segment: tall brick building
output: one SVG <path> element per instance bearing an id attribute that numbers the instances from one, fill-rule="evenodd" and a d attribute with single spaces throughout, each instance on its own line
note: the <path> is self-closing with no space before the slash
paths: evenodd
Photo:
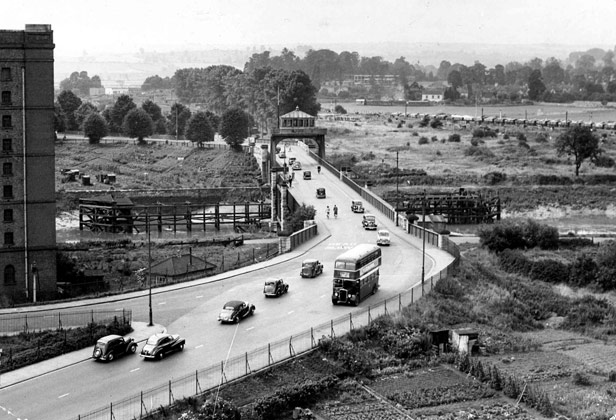
<path id="1" fill-rule="evenodd" d="M 0 305 L 23 301 L 37 301 L 54 294 L 56 290 L 55 182 L 54 177 L 55 158 L 54 143 L 54 85 L 53 33 L 50 25 L 26 25 L 25 31 L 0 30 L 0 140 L 2 144 L 0 151 L 0 182 L 1 186 L 0 197 Z"/>

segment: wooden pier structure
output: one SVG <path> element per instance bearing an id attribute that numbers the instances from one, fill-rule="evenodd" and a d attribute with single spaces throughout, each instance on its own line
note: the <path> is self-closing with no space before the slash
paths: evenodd
<path id="1" fill-rule="evenodd" d="M 135 205 L 129 199 L 123 198 L 114 199 L 110 195 L 88 199 L 79 199 L 79 230 L 87 229 L 94 232 L 129 233 L 136 233 L 147 232 L 150 228 L 162 232 L 165 227 L 174 232 L 181 230 L 192 231 L 197 228 L 205 231 L 208 225 L 216 230 L 220 230 L 221 225 L 232 225 L 237 232 L 242 232 L 251 226 L 260 227 L 262 221 L 270 218 L 271 214 L 270 204 L 262 202 L 204 203 L 182 203 L 166 204 L 160 203 L 148 205 Z"/>

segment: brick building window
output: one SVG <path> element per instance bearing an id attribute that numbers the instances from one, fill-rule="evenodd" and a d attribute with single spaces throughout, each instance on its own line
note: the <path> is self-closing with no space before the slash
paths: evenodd
<path id="1" fill-rule="evenodd" d="M 2 166 L 2 174 L 5 176 L 11 176 L 13 173 L 13 166 L 11 162 L 4 162 Z"/>
<path id="2" fill-rule="evenodd" d="M 12 285 L 16 284 L 15 268 L 11 265 L 7 265 L 4 269 L 4 274 L 3 276 L 5 285 Z"/>
<path id="3" fill-rule="evenodd" d="M 9 105 L 12 103 L 11 96 L 11 91 L 2 91 L 1 96 L 1 101 L 3 105 Z"/>
<path id="4" fill-rule="evenodd" d="M 13 189 L 12 185 L 4 185 L 3 188 L 3 198 L 9 199 L 13 198 Z"/>
<path id="5" fill-rule="evenodd" d="M 3 214 L 3 221 L 9 223 L 14 221 L 13 214 L 13 209 L 4 209 Z"/>
<path id="6" fill-rule="evenodd" d="M 11 115 L 3 115 L 2 118 L 2 128 L 12 128 L 12 119 Z"/>
<path id="7" fill-rule="evenodd" d="M 2 67 L 0 71 L 0 81 L 10 81 L 12 80 L 11 73 L 11 68 L 6 67 Z"/>
<path id="8" fill-rule="evenodd" d="M 2 141 L 2 152 L 12 152 L 12 139 L 8 138 L 4 138 Z"/>
<path id="9" fill-rule="evenodd" d="M 14 245 L 14 237 L 13 232 L 5 232 L 4 235 L 4 244 L 7 245 Z"/>

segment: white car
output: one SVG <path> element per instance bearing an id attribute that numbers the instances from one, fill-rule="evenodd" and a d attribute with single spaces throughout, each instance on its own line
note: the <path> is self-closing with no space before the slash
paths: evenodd
<path id="1" fill-rule="evenodd" d="M 377 245 L 385 245 L 389 246 L 391 242 L 390 241 L 390 234 L 388 230 L 386 230 L 382 229 L 377 232 Z"/>

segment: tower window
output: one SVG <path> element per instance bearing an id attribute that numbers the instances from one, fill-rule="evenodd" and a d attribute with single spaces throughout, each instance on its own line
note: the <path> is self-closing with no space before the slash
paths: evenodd
<path id="1" fill-rule="evenodd" d="M 5 176 L 9 176 L 13 174 L 13 167 L 11 162 L 4 162 L 2 166 L 2 174 Z"/>
<path id="2" fill-rule="evenodd" d="M 1 100 L 3 105 L 9 105 L 12 103 L 11 96 L 11 91 L 2 91 L 1 96 Z"/>
<path id="3" fill-rule="evenodd" d="M 4 235 L 4 244 L 7 245 L 14 245 L 14 237 L 13 232 L 5 232 Z"/>
<path id="4" fill-rule="evenodd" d="M 2 118 L 2 128 L 12 128 L 12 119 L 11 115 L 3 115 Z"/>
<path id="5" fill-rule="evenodd" d="M 0 80 L 3 81 L 9 81 L 12 79 L 11 76 L 11 68 L 6 67 L 2 67 L 0 71 Z"/>
<path id="6" fill-rule="evenodd" d="M 9 199 L 13 198 L 13 189 L 12 185 L 4 185 L 3 188 L 3 198 Z"/>
<path id="7" fill-rule="evenodd" d="M 4 269 L 4 284 L 7 285 L 12 285 L 16 284 L 16 282 L 15 269 L 13 265 L 7 265 Z"/>
<path id="8" fill-rule="evenodd" d="M 12 222 L 14 221 L 13 214 L 13 209 L 4 209 L 3 214 L 3 221 L 6 222 Z"/>
<path id="9" fill-rule="evenodd" d="M 12 150 L 12 139 L 8 138 L 4 138 L 2 141 L 2 151 L 5 152 L 11 152 Z"/>

